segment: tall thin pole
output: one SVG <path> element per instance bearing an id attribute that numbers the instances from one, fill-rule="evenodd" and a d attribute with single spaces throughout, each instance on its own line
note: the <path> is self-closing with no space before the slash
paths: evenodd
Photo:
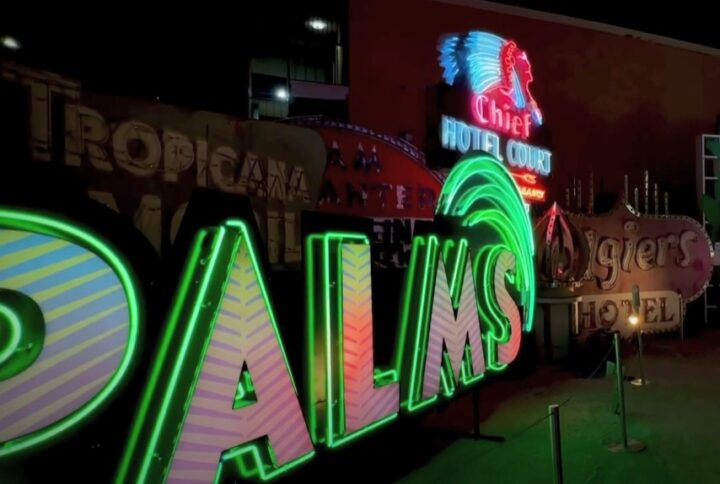
<path id="1" fill-rule="evenodd" d="M 578 213 L 582 213 L 582 179 L 578 180 L 577 193 L 577 207 Z"/>
<path id="2" fill-rule="evenodd" d="M 657 183 L 655 183 L 654 186 L 654 214 L 658 216 L 660 208 L 659 205 L 659 187 Z"/>
<path id="3" fill-rule="evenodd" d="M 550 424 L 551 442 L 554 471 L 554 480 L 556 484 L 564 484 L 563 473 L 561 440 L 560 424 L 559 405 L 553 404 L 548 407 L 550 418 Z"/>
<path id="4" fill-rule="evenodd" d="M 645 379 L 643 363 L 643 341 L 642 336 L 643 332 L 642 329 L 638 329 L 638 349 L 640 377 L 640 385 L 643 386 L 646 384 Z"/>
<path id="5" fill-rule="evenodd" d="M 594 174 L 591 170 L 589 177 L 589 182 L 588 205 L 588 214 L 593 216 L 594 210 Z"/>
<path id="6" fill-rule="evenodd" d="M 647 169 L 644 173 L 644 192 L 645 196 L 644 203 L 645 214 L 649 214 L 649 172 Z"/>
<path id="7" fill-rule="evenodd" d="M 624 176 L 624 200 L 623 200 L 625 204 L 630 204 L 629 182 L 629 178 L 627 174 L 626 173 Z"/>
<path id="8" fill-rule="evenodd" d="M 637 186 L 634 189 L 634 204 L 635 212 L 639 214 L 640 212 L 639 194 L 639 190 Z"/>
<path id="9" fill-rule="evenodd" d="M 620 333 L 616 331 L 613 335 L 615 350 L 617 384 L 617 386 L 620 408 L 621 424 L 622 440 L 623 448 L 627 450 L 628 444 L 626 417 L 626 412 L 624 394 L 624 379 L 620 346 Z"/>

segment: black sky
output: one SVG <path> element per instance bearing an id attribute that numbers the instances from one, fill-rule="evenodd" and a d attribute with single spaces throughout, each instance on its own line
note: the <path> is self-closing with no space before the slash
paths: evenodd
<path id="1" fill-rule="evenodd" d="M 0 50 L 0 60 L 9 56 L 23 64 L 39 67 L 82 81 L 84 90 L 137 97 L 190 107 L 239 114 L 246 113 L 247 104 L 242 91 L 246 91 L 247 72 L 243 70 L 242 58 L 287 55 L 290 49 L 302 48 L 302 44 L 293 40 L 292 30 L 305 30 L 304 21 L 311 15 L 341 18 L 347 15 L 346 0 L 248 1 L 221 4 L 190 3 L 172 10 L 135 5 L 71 11 L 63 6 L 62 10 L 54 11 L 27 4 L 17 5 L 14 11 L 7 9 L 0 14 L 0 36 L 9 34 L 17 37 L 24 47 L 16 54 Z M 713 47 L 720 49 L 720 17 L 710 1 L 686 0 L 682 2 L 640 1 L 602 1 L 500 0 L 496 2 L 600 22 Z"/>
<path id="2" fill-rule="evenodd" d="M 499 3 L 527 8 L 599 22 L 712 47 L 720 48 L 720 5 L 713 1 L 685 0 L 681 1 L 592 1 L 585 0 L 573 1 L 524 0 L 498 0 L 494 3 Z"/>

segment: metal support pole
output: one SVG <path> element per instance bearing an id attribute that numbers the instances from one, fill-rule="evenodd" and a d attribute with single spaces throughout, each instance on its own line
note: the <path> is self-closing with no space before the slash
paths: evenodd
<path id="1" fill-rule="evenodd" d="M 681 314 L 680 330 L 681 342 L 682 343 L 684 343 L 684 314 Z"/>
<path id="2" fill-rule="evenodd" d="M 504 442 L 505 440 L 504 436 L 482 434 L 480 430 L 480 399 L 479 390 L 476 386 L 472 393 L 472 410 L 473 430 L 470 436 L 471 437 L 476 440 L 484 440 L 496 442 Z"/>
<path id="3" fill-rule="evenodd" d="M 613 335 L 615 350 L 616 368 L 617 392 L 620 410 L 621 430 L 622 439 L 621 443 L 616 444 L 612 444 L 608 447 L 611 452 L 638 452 L 645 449 L 645 445 L 641 442 L 634 440 L 628 441 L 624 387 L 624 379 L 622 362 L 621 358 L 620 341 L 620 333 L 616 331 Z"/>
<path id="4" fill-rule="evenodd" d="M 640 377 L 633 380 L 631 383 L 636 386 L 645 386 L 649 384 L 649 380 L 646 380 L 644 372 L 643 355 L 643 333 L 642 329 L 637 329 L 638 347 L 638 363 L 639 367 Z"/>
<path id="5" fill-rule="evenodd" d="M 639 364 L 640 374 L 640 383 L 642 387 L 646 384 L 644 372 L 643 361 L 643 344 L 642 335 L 643 331 L 639 328 L 638 333 Z"/>
<path id="6" fill-rule="evenodd" d="M 622 362 L 621 358 L 620 341 L 620 333 L 615 331 L 613 335 L 615 350 L 617 389 L 617 393 L 619 401 L 621 422 L 622 441 L 623 449 L 627 449 L 628 443 L 626 421 L 626 414 L 624 394 L 624 379 Z"/>
<path id="7" fill-rule="evenodd" d="M 551 439 L 552 453 L 554 468 L 554 482 L 557 484 L 564 484 L 563 473 L 562 458 L 561 439 L 560 424 L 559 405 L 553 404 L 548 407 L 550 418 L 550 427 Z"/>

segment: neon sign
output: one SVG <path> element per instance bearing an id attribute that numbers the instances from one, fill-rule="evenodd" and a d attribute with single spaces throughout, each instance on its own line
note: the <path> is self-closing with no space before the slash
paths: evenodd
<path id="1" fill-rule="evenodd" d="M 608 213 L 597 215 L 572 215 L 568 218 L 585 236 L 589 250 L 590 260 L 583 279 L 585 283 L 574 290 L 584 298 L 580 308 L 580 319 L 584 328 L 611 327 L 629 336 L 636 330 L 628 323 L 627 314 L 629 310 L 633 286 L 640 286 L 642 303 L 639 315 L 645 332 L 667 331 L 678 327 L 685 316 L 685 305 L 701 296 L 710 282 L 713 270 L 711 241 L 702 225 L 690 217 L 638 214 L 629 206 L 621 203 Z"/>
<path id="2" fill-rule="evenodd" d="M 530 84 L 533 80 L 532 69 L 526 53 L 519 48 L 515 42 L 490 33 L 473 31 L 465 35 L 451 35 L 443 38 L 438 48 L 440 53 L 439 62 L 443 70 L 443 78 L 448 85 L 457 85 L 459 80 L 463 77 L 472 92 L 471 109 L 477 127 L 448 116 L 442 116 L 440 131 L 443 148 L 466 153 L 471 149 L 488 151 L 500 160 L 507 159 L 510 166 L 544 175 L 550 174 L 552 167 L 552 153 L 547 149 L 529 144 L 525 141 L 530 137 L 532 127 L 543 124 L 543 115 L 530 91 Z M 502 151 L 499 132 L 509 138 Z M 528 196 L 527 200 L 537 200 L 537 194 Z"/>
<path id="3" fill-rule="evenodd" d="M 192 246 L 137 411 L 114 482 L 119 483 L 179 482 L 183 481 L 218 482 L 233 478 L 269 480 L 313 458 L 316 446 L 336 448 L 394 420 L 399 414 L 416 412 L 482 379 L 487 373 L 501 371 L 518 356 L 522 332 L 531 330 L 535 297 L 533 230 L 516 182 L 500 162 L 485 154 L 462 159 L 448 176 L 437 203 L 438 232 L 415 237 L 403 293 L 395 354 L 388 366 L 376 368 L 372 342 L 372 292 L 369 240 L 362 234 L 335 232 L 310 235 L 306 241 L 307 342 L 305 389 L 296 387 L 250 230 L 244 222 L 236 219 L 199 232 Z M 0 209 L 0 327 L 13 329 L 0 334 L 0 457 L 30 449 L 81 424 L 109 398 L 123 378 L 135 353 L 139 316 L 138 294 L 126 262 L 87 230 L 40 215 Z M 31 340 L 41 349 L 29 359 L 21 342 Z M 18 426 L 17 412 L 43 413 Z M 34 389 L 38 386 L 55 392 L 50 402 Z M 47 363 L 69 354 L 59 370 Z M 40 382 L 35 376 L 54 370 L 52 377 Z"/>
<path id="4" fill-rule="evenodd" d="M 541 202 L 545 201 L 546 197 L 546 189 L 540 185 L 537 180 L 537 176 L 529 173 L 512 173 L 517 183 L 521 193 L 525 200 Z"/>

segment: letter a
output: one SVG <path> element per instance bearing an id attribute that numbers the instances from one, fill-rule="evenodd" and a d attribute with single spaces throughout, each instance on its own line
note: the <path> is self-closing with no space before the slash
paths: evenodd
<path id="1" fill-rule="evenodd" d="M 312 436 L 315 442 L 323 442 L 330 448 L 340 446 L 395 418 L 399 410 L 399 387 L 396 370 L 380 371 L 374 368 L 371 269 L 370 246 L 366 237 L 358 234 L 330 233 L 323 235 L 313 235 L 307 238 L 307 293 L 308 315 L 307 380 L 308 412 Z"/>
<path id="2" fill-rule="evenodd" d="M 218 228 L 201 232 L 196 239 L 144 394 L 115 483 L 208 483 L 240 478 L 267 480 L 312 457 L 314 451 L 301 410 L 274 317 L 247 228 L 242 222 L 231 221 Z"/>

